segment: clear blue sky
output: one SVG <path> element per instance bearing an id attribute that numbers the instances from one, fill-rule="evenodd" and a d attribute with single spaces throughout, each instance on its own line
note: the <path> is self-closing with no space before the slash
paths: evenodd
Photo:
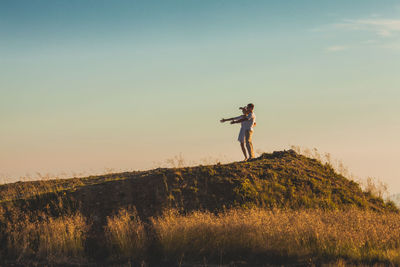
<path id="1" fill-rule="evenodd" d="M 253 138 L 256 150 L 268 151 L 286 149 L 293 145 L 320 149 L 343 161 L 356 176 L 374 176 L 389 184 L 391 192 L 400 192 L 400 167 L 397 160 L 400 147 L 400 3 L 396 1 L 200 1 L 74 1 L 10 1 L 0 1 L 0 177 L 16 178 L 27 173 L 100 172 L 107 168 L 123 170 L 152 168 L 156 163 L 181 153 L 189 161 L 209 157 L 237 160 L 241 159 L 241 152 L 237 141 L 238 127 L 219 123 L 220 118 L 238 115 L 238 107 L 253 101 L 258 124 Z"/>

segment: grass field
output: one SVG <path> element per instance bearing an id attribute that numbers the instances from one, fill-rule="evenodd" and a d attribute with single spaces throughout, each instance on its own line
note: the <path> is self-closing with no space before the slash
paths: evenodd
<path id="1" fill-rule="evenodd" d="M 167 264 L 193 263 L 226 264 L 233 262 L 252 264 L 260 263 L 283 264 L 319 264 L 340 263 L 371 265 L 378 264 L 400 266 L 400 213 L 384 213 L 355 209 L 340 211 L 306 210 L 258 209 L 232 209 L 216 214 L 205 211 L 197 211 L 186 214 L 181 214 L 175 210 L 167 210 L 161 217 L 153 217 L 147 223 L 141 220 L 133 208 L 119 211 L 116 215 L 107 218 L 107 224 L 103 231 L 106 237 L 103 245 L 110 262 L 133 262 L 150 264 L 155 262 Z M 87 263 L 95 260 L 85 253 L 85 248 L 90 222 L 78 213 L 71 216 L 55 219 L 45 217 L 38 221 L 24 220 L 17 224 L 9 224 L 2 238 L 5 242 L 2 251 L 7 260 L 22 263 L 29 263 L 45 261 L 51 263 Z"/>
<path id="2" fill-rule="evenodd" d="M 345 211 L 295 210 L 273 210 L 253 209 L 247 210 L 235 209 L 216 215 L 206 212 L 196 212 L 186 215 L 182 215 L 169 211 L 163 217 L 152 220 L 152 224 L 157 235 L 157 241 L 161 245 L 164 257 L 175 261 L 187 258 L 200 260 L 206 258 L 215 262 L 221 261 L 225 263 L 231 260 L 251 260 L 263 262 L 267 259 L 281 263 L 289 259 L 301 262 L 307 261 L 318 262 L 341 259 L 354 263 L 371 263 L 400 264 L 400 215 L 391 213 L 387 214 L 379 214 L 374 212 L 352 209 Z"/>

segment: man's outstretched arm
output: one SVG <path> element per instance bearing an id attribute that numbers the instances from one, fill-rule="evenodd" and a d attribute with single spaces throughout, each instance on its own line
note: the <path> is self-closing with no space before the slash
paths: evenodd
<path id="1" fill-rule="evenodd" d="M 232 119 L 231 124 L 240 123 L 244 121 L 248 120 L 245 116 L 244 118 L 240 118 L 237 120 L 233 120 Z"/>
<path id="2" fill-rule="evenodd" d="M 226 121 L 232 121 L 238 119 L 240 119 L 244 116 L 242 115 L 243 116 L 234 117 L 226 119 L 224 119 L 224 118 L 219 121 L 222 123 Z"/>
<path id="3" fill-rule="evenodd" d="M 246 115 L 244 115 L 240 117 L 238 117 L 238 120 L 235 120 L 231 121 L 231 124 L 240 123 L 244 121 L 246 121 L 252 119 L 252 115 L 250 114 Z"/>

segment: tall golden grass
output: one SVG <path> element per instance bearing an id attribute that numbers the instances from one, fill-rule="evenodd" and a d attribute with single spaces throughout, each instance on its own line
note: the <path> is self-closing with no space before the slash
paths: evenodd
<path id="1" fill-rule="evenodd" d="M 162 216 L 151 218 L 147 224 L 141 221 L 135 209 L 127 208 L 108 218 L 103 232 L 106 241 L 103 245 L 112 259 L 140 262 L 148 260 L 155 255 L 160 256 L 159 263 L 165 260 L 176 263 L 183 262 L 192 263 L 206 260 L 213 263 L 227 263 L 233 261 L 260 262 L 268 262 L 272 259 L 280 264 L 291 263 L 325 263 L 380 264 L 400 266 L 400 213 L 379 213 L 365 210 L 351 209 L 343 211 L 262 209 L 258 208 L 248 209 L 231 209 L 216 214 L 205 211 L 196 211 L 186 214 L 181 214 L 175 210 L 166 210 Z M 34 220 L 27 216 L 18 222 L 7 223 L 5 233 L 6 239 L 5 250 L 9 259 L 13 259 L 25 264 L 31 260 L 40 260 L 52 263 L 86 262 L 89 256 L 85 253 L 85 243 L 90 225 L 80 213 L 57 218 L 42 216 Z"/>
<path id="2" fill-rule="evenodd" d="M 306 259 L 310 258 L 321 261 L 342 259 L 353 262 L 382 262 L 396 265 L 400 265 L 400 215 L 392 213 L 383 214 L 370 211 L 363 211 L 354 209 L 346 211 L 296 210 L 273 210 L 253 209 L 247 210 L 233 209 L 217 215 L 207 212 L 201 212 L 197 211 L 187 215 L 181 215 L 174 211 L 165 212 L 162 217 L 152 219 L 152 224 L 156 233 L 165 258 L 179 261 L 185 258 L 192 259 L 237 260 L 255 257 L 269 257 Z"/>
<path id="3" fill-rule="evenodd" d="M 54 218 L 44 216 L 32 222 L 26 215 L 25 219 L 18 222 L 9 223 L 6 230 L 7 236 L 7 248 L 9 256 L 12 255 L 19 261 L 23 261 L 29 259 L 42 259 L 51 262 L 64 262 L 73 259 L 82 259 L 84 256 L 84 243 L 89 226 L 82 214 L 77 213 L 73 215 L 56 218 Z"/>
<path id="4" fill-rule="evenodd" d="M 144 224 L 143 223 L 138 216 L 136 210 L 132 207 L 127 209 L 122 209 L 114 216 L 107 218 L 107 224 L 105 229 L 105 233 L 108 243 L 113 255 L 117 256 L 120 258 L 130 258 L 142 260 L 146 251 L 147 245 L 147 236 Z"/>

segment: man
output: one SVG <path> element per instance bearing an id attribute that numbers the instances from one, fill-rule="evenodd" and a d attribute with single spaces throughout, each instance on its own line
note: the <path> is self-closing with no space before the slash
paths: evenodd
<path id="1" fill-rule="evenodd" d="M 256 123 L 255 120 L 256 117 L 253 111 L 255 106 L 251 103 L 244 108 L 241 108 L 243 112 L 242 116 L 226 119 L 222 119 L 221 122 L 231 121 L 231 124 L 241 123 L 241 127 L 238 139 L 240 143 L 242 151 L 245 157 L 245 161 L 250 160 L 254 158 L 254 151 L 252 143 L 252 136 L 254 129 L 253 129 Z M 246 150 L 244 145 L 246 142 L 246 145 L 249 157 L 247 158 Z"/>

